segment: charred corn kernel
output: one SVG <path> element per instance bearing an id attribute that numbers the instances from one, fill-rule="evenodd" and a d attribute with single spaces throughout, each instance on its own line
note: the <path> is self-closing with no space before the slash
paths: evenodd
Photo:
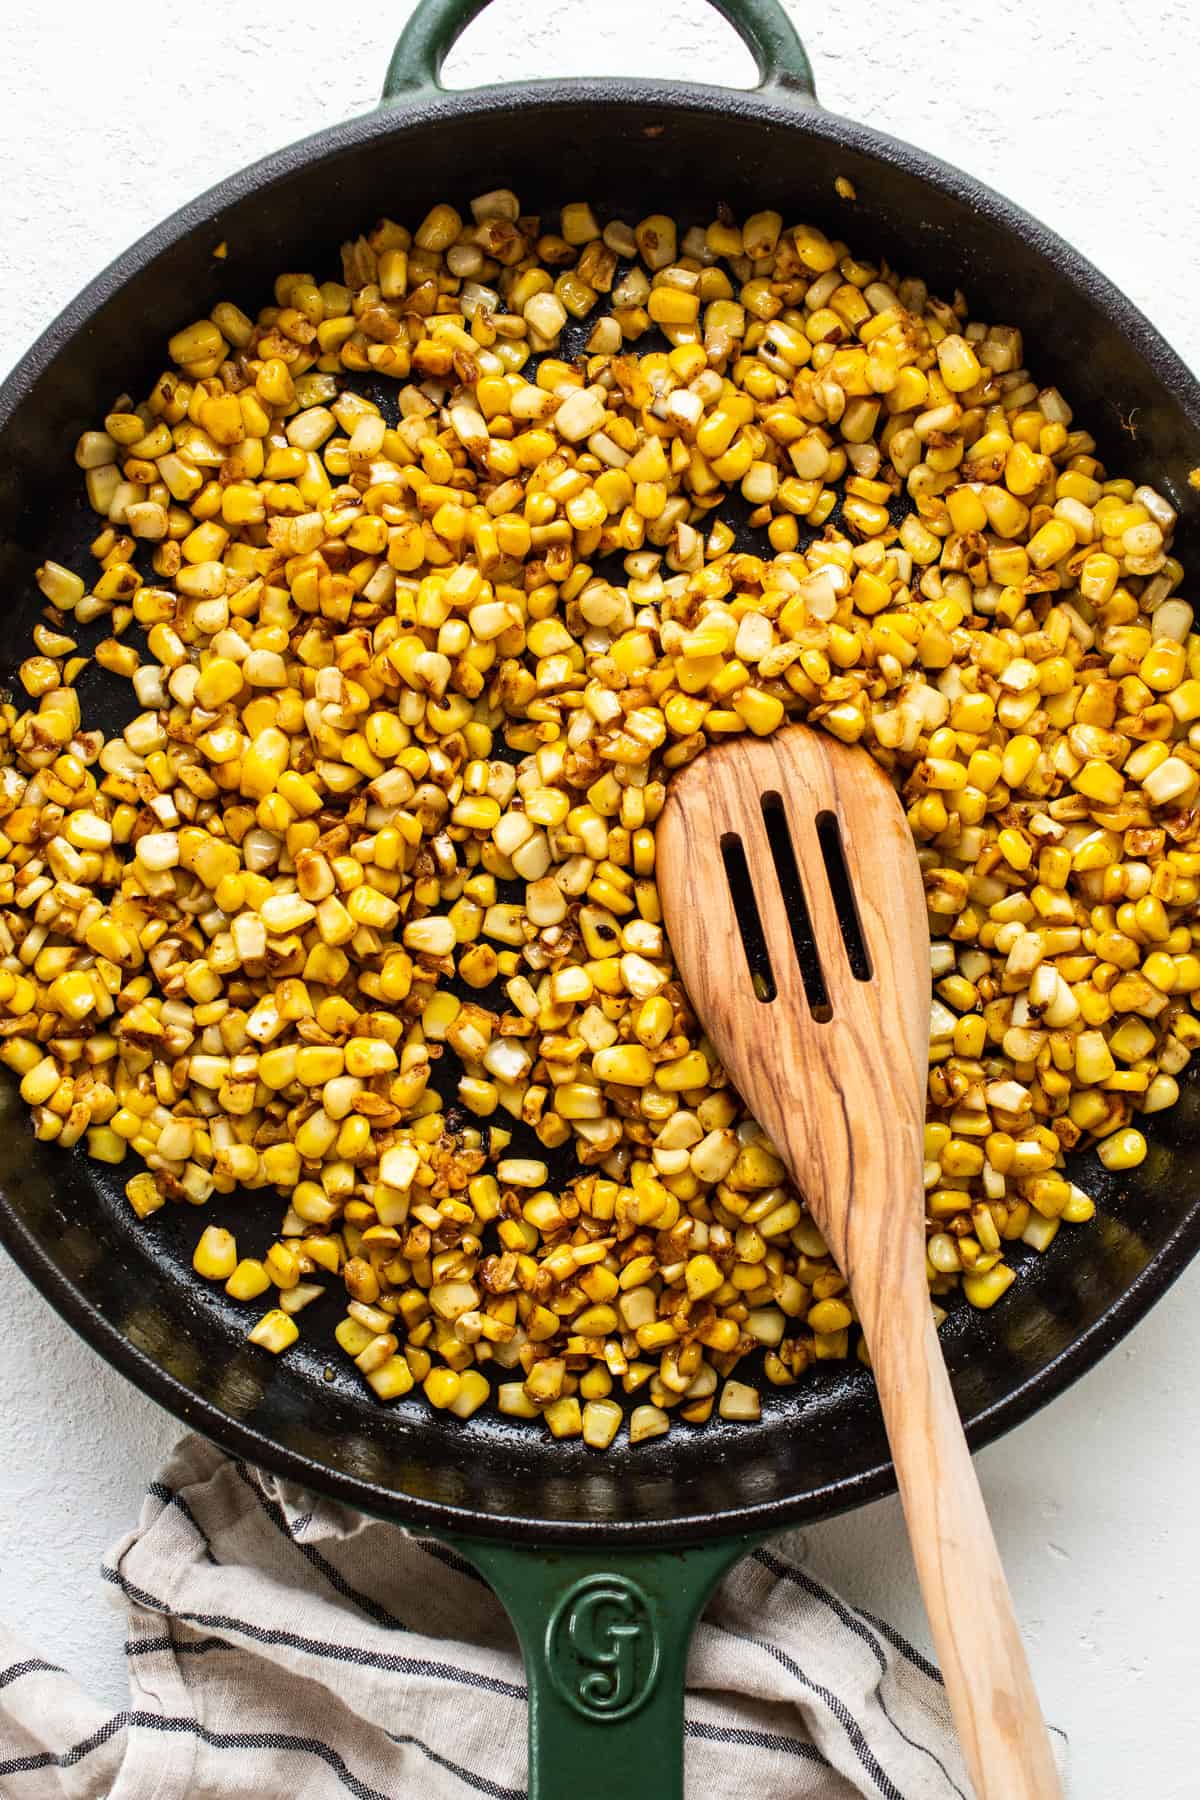
<path id="1" fill-rule="evenodd" d="M 165 1205 L 165 1197 L 159 1188 L 152 1174 L 144 1172 L 130 1178 L 125 1189 L 126 1196 L 137 1217 L 145 1219 Z"/>

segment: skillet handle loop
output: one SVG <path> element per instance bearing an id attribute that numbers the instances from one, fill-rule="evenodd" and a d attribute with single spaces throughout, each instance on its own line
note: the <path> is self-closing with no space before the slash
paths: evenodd
<path id="1" fill-rule="evenodd" d="M 487 5 L 490 0 L 420 0 L 398 39 L 383 85 L 382 98 L 385 105 L 420 92 L 442 91 L 441 73 L 446 58 L 460 36 Z M 805 48 L 780 0 L 708 0 L 726 19 L 753 55 L 758 71 L 760 89 L 784 90 L 791 94 L 816 99 L 812 68 Z"/>
<path id="2" fill-rule="evenodd" d="M 683 1696 L 688 1647 L 696 1619 L 709 1594 L 734 1561 L 761 1540 L 740 1537 L 680 1550 L 608 1551 L 556 1546 L 519 1546 L 475 1539 L 447 1539 L 492 1585 L 515 1626 L 524 1659 L 529 1701 L 529 1800 L 683 1800 Z"/>

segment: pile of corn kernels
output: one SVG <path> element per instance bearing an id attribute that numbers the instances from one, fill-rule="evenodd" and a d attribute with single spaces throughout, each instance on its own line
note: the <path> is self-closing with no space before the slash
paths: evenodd
<path id="1" fill-rule="evenodd" d="M 759 1392 L 733 1372 L 752 1350 L 780 1386 L 858 1342 L 844 1283 L 774 1150 L 732 1092 L 675 976 L 655 884 L 655 827 L 670 775 L 719 739 L 802 717 L 877 758 L 902 791 L 928 891 L 933 984 L 926 1174 L 930 1292 L 990 1307 L 1014 1280 L 1008 1246 L 1041 1249 L 1094 1208 L 1064 1172 L 1064 1153 L 1094 1142 L 1110 1170 L 1145 1157 L 1137 1116 L 1169 1107 L 1200 1032 L 1192 1001 L 1200 986 L 1200 651 L 1163 496 L 1106 472 L 1063 396 L 1026 372 L 1021 339 L 772 211 L 680 232 L 668 216 L 602 224 L 584 202 L 541 221 L 500 190 L 345 245 L 341 282 L 286 272 L 257 321 L 226 302 L 170 340 L 170 366 L 140 406 L 125 396 L 75 451 L 99 525 L 89 574 L 43 564 L 45 613 L 0 724 L 0 1057 L 17 1074 L 37 1138 L 137 1168 L 125 1191 L 140 1218 L 171 1202 L 270 1187 L 287 1202 L 278 1238 L 260 1259 L 215 1226 L 201 1234 L 194 1267 L 240 1301 L 268 1304 L 248 1336 L 276 1353 L 296 1340 L 300 1312 L 333 1281 L 349 1298 L 337 1339 L 382 1401 L 413 1390 L 464 1419 L 486 1402 L 602 1449 L 628 1416 L 634 1442 L 710 1417 L 756 1418 Z M 137 711 L 118 736 L 88 728 L 75 683 L 92 661 L 131 682 Z M 573 1174 L 552 1186 L 543 1152 L 574 1151 Z"/>

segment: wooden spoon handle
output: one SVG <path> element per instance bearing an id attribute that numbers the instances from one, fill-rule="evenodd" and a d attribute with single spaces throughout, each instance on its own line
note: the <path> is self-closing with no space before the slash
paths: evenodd
<path id="1" fill-rule="evenodd" d="M 961 1744 L 978 1800 L 1061 1800 L 1061 1784 L 1020 1637 L 1004 1572 L 954 1399 L 933 1320 L 922 1295 L 920 1313 L 896 1296 L 894 1308 L 868 1340 L 920 1583 Z"/>

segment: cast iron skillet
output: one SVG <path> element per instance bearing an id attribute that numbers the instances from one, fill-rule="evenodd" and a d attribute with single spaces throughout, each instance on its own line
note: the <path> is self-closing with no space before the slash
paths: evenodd
<path id="1" fill-rule="evenodd" d="M 74 300 L 0 388 L 0 574 L 11 611 L 2 651 L 10 669 L 25 653 L 40 603 L 31 572 L 46 554 L 79 564 L 93 529 L 69 450 L 121 392 L 145 393 L 169 334 L 227 296 L 256 309 L 282 269 L 336 273 L 337 244 L 385 213 L 415 221 L 432 202 L 511 184 L 529 211 L 582 197 L 627 220 L 664 209 L 686 222 L 709 220 L 720 200 L 740 214 L 776 205 L 788 221 L 812 220 L 946 294 L 963 285 L 981 315 L 1022 326 L 1038 378 L 1059 383 L 1115 468 L 1153 482 L 1180 509 L 1179 554 L 1200 556 L 1200 498 L 1186 478 L 1200 459 L 1200 387 L 1142 315 L 1066 243 L 968 176 L 816 105 L 808 59 L 777 0 L 714 0 L 755 55 L 761 84 L 752 92 L 642 80 L 589 79 L 445 92 L 437 83 L 445 53 L 487 0 L 423 0 L 396 47 L 380 110 L 317 134 L 222 183 L 149 234 Z M 856 1364 L 767 1395 L 760 1428 L 712 1424 L 601 1457 L 491 1415 L 462 1426 L 413 1399 L 381 1408 L 331 1345 L 336 1300 L 306 1313 L 302 1343 L 280 1361 L 245 1343 L 246 1312 L 192 1276 L 189 1258 L 199 1222 L 184 1206 L 139 1226 L 121 1195 L 124 1175 L 33 1143 L 11 1085 L 0 1090 L 0 1237 L 33 1282 L 98 1351 L 176 1415 L 233 1453 L 364 1510 L 453 1536 L 498 1586 L 520 1630 L 531 1685 L 532 1792 L 593 1796 L 680 1793 L 680 1718 L 686 1637 L 709 1585 L 760 1533 L 850 1507 L 889 1490 L 893 1480 L 870 1379 Z M 1200 1107 L 1189 1083 L 1180 1106 L 1153 1119 L 1147 1162 L 1115 1183 L 1087 1158 L 1077 1176 L 1100 1203 L 1093 1227 L 1063 1231 L 992 1313 L 956 1312 L 942 1333 L 971 1442 L 981 1444 L 1029 1415 L 1104 1354 L 1159 1296 L 1200 1245 Z M 252 1195 L 209 1207 L 249 1251 L 266 1247 L 279 1216 L 276 1199 Z M 118 717 L 98 671 L 83 679 L 85 717 Z M 856 202 L 838 200 L 835 176 L 852 180 Z"/>

